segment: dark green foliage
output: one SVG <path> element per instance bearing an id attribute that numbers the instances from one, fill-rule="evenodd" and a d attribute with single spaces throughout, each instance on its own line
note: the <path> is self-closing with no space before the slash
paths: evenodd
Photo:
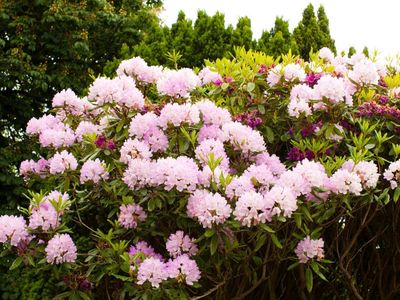
<path id="1" fill-rule="evenodd" d="M 293 34 L 294 37 L 298 46 L 300 56 L 305 59 L 308 59 L 310 51 L 316 51 L 324 47 L 329 47 L 334 53 L 336 50 L 334 44 L 334 40 L 330 37 L 329 26 L 329 22 L 324 10 L 322 6 L 318 9 L 318 18 L 315 16 L 313 4 L 309 4 L 303 13 L 303 17 L 296 28 L 294 29 Z"/>
<path id="2" fill-rule="evenodd" d="M 289 30 L 289 23 L 278 16 L 275 21 L 275 25 L 270 32 L 263 32 L 263 33 L 259 41 L 258 50 L 262 51 L 270 55 L 275 56 L 279 56 L 282 54 L 286 54 L 290 49 L 293 54 L 298 54 L 298 49 L 297 44 L 295 40 Z"/>
<path id="3" fill-rule="evenodd" d="M 242 46 L 247 50 L 248 50 L 253 47 L 252 46 L 252 37 L 251 20 L 247 17 L 243 17 L 238 20 L 235 30 L 233 31 L 232 38 L 232 45 L 235 46 Z"/>
<path id="4" fill-rule="evenodd" d="M 124 41 L 132 46 L 145 38 L 150 25 L 158 24 L 157 19 L 143 2 L 138 0 L 114 1 L 42 1 L 16 0 L 0 2 L 0 136 L 0 192 L 0 207 L 12 207 L 11 198 L 18 198 L 21 180 L 15 177 L 20 161 L 30 156 L 31 150 L 24 141 L 23 131 L 30 117 L 41 115 L 55 93 L 65 88 L 70 88 L 80 95 L 92 79 L 87 75 L 99 73 L 106 62 L 118 54 Z M 152 1 L 150 5 L 160 5 L 159 1 Z"/>
<path id="5" fill-rule="evenodd" d="M 351 46 L 348 51 L 348 57 L 350 57 L 354 54 L 356 53 L 356 49 L 352 46 Z"/>
<path id="6" fill-rule="evenodd" d="M 367 57 L 369 57 L 369 52 L 368 47 L 365 46 L 363 49 L 362 53 Z"/>
<path id="7" fill-rule="evenodd" d="M 193 65 L 192 49 L 195 36 L 194 35 L 193 25 L 191 20 L 187 19 L 183 11 L 180 11 L 176 22 L 171 26 L 170 33 L 170 42 L 169 46 L 174 50 L 179 52 L 182 56 L 179 61 L 179 65 L 183 67 L 189 67 Z"/>
<path id="8" fill-rule="evenodd" d="M 22 193 L 25 192 L 22 179 L 17 176 L 19 164 L 24 159 L 32 158 L 32 145 L 23 133 L 29 118 L 42 115 L 55 93 L 66 88 L 70 88 L 80 95 L 91 81 L 89 74 L 99 74 L 106 62 L 117 56 L 124 41 L 130 45 L 140 45 L 140 41 L 147 38 L 148 30 L 153 34 L 154 23 L 158 27 L 158 20 L 151 10 L 161 4 L 159 0 L 145 2 L 140 0 L 100 1 L 86 0 L 79 1 L 45 0 L 40 1 L 22 0 L 0 1 L 0 214 L 17 214 L 16 207 L 22 203 Z M 48 279 L 29 272 L 22 275 L 14 272 L 7 272 L 7 262 L 0 264 L 0 293 L 3 299 L 46 299 L 46 289 L 53 284 Z M 15 283 L 23 283 L 16 288 Z"/>

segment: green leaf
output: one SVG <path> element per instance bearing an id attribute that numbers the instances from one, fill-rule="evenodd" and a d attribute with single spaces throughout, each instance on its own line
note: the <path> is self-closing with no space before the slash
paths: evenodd
<path id="1" fill-rule="evenodd" d="M 265 110 L 265 106 L 261 104 L 260 103 L 257 107 L 259 112 L 263 115 L 264 115 L 266 111 Z"/>
<path id="2" fill-rule="evenodd" d="M 211 241 L 210 246 L 210 254 L 213 255 L 216 253 L 217 247 L 218 239 L 216 235 L 214 235 Z"/>
<path id="3" fill-rule="evenodd" d="M 400 187 L 397 187 L 395 190 L 393 198 L 393 199 L 396 204 L 400 196 Z"/>
<path id="4" fill-rule="evenodd" d="M 267 126 L 265 127 L 266 135 L 267 139 L 269 143 L 273 143 L 274 139 L 274 134 L 271 128 Z"/>
<path id="5" fill-rule="evenodd" d="M 261 223 L 259 226 L 264 230 L 270 233 L 275 233 L 275 231 L 269 226 L 265 224 Z"/>
<path id="6" fill-rule="evenodd" d="M 87 294 L 82 291 L 78 291 L 79 296 L 83 299 L 86 300 L 91 300 L 91 297 Z"/>
<path id="7" fill-rule="evenodd" d="M 23 258 L 19 256 L 19 257 L 16 258 L 10 267 L 9 271 L 10 270 L 13 270 L 19 267 L 19 265 L 23 262 Z"/>
<path id="8" fill-rule="evenodd" d="M 267 238 L 266 234 L 262 234 L 257 240 L 257 241 L 254 251 L 258 251 L 265 243 L 266 238 Z"/>
<path id="9" fill-rule="evenodd" d="M 255 86 L 256 85 L 252 82 L 249 82 L 247 85 L 246 90 L 250 93 L 254 90 Z"/>
<path id="10" fill-rule="evenodd" d="M 69 298 L 70 295 L 72 295 L 73 291 L 66 291 L 68 292 L 64 292 L 55 296 L 54 298 L 53 296 L 53 300 L 64 299 Z"/>
<path id="11" fill-rule="evenodd" d="M 306 281 L 306 285 L 308 292 L 311 292 L 313 287 L 313 276 L 312 272 L 310 268 L 307 268 L 306 271 L 305 275 Z"/>
<path id="12" fill-rule="evenodd" d="M 311 267 L 314 272 L 315 273 L 322 279 L 325 281 L 328 281 L 324 275 L 320 272 L 318 264 L 314 261 L 311 262 Z"/>
<path id="13" fill-rule="evenodd" d="M 213 229 L 207 229 L 204 234 L 204 236 L 208 238 L 214 235 L 215 234 L 215 230 Z"/>
<path id="14" fill-rule="evenodd" d="M 296 263 L 292 263 L 287 269 L 287 271 L 289 271 L 293 269 L 299 265 L 299 262 L 294 262 Z"/>
<path id="15" fill-rule="evenodd" d="M 281 243 L 275 234 L 271 234 L 271 238 L 273 243 L 280 249 L 284 248 L 283 247 Z"/>

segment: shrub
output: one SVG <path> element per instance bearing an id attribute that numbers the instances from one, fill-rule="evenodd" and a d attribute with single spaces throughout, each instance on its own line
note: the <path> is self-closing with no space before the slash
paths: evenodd
<path id="1" fill-rule="evenodd" d="M 371 292 L 390 298 L 397 288 L 382 280 L 388 267 L 394 275 L 399 268 L 382 262 L 383 254 L 398 259 L 392 247 L 397 244 L 389 232 L 399 230 L 395 215 L 400 194 L 397 158 L 400 152 L 397 142 L 398 114 L 397 108 L 399 76 L 391 67 L 381 66 L 358 54 L 349 59 L 334 55 L 326 49 L 312 55 L 309 63 L 287 54 L 281 61 L 260 54 L 237 49 L 238 59 L 211 62 L 197 75 L 190 69 L 170 70 L 149 66 L 138 57 L 122 62 L 114 79 L 98 77 L 89 88 L 88 96 L 80 99 L 69 89 L 54 95 L 52 113 L 29 121 L 27 131 L 43 148 L 42 157 L 21 163 L 20 171 L 28 186 L 41 181 L 43 190 L 26 193 L 30 203 L 20 210 L 27 216 L 0 216 L 0 242 L 6 246 L 6 253 L 18 253 L 11 270 L 21 265 L 53 273 L 52 278 L 60 281 L 58 298 L 140 298 L 163 299 L 256 297 L 261 298 L 307 298 L 307 292 L 323 298 L 353 296 L 359 298 Z M 381 221 L 388 215 L 395 226 L 389 230 Z M 376 263 L 375 276 L 365 276 L 371 268 Z"/>

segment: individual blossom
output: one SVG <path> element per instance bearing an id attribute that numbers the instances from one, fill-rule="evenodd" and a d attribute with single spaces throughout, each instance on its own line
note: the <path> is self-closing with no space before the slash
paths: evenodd
<path id="1" fill-rule="evenodd" d="M 134 58 L 122 61 L 118 67 L 116 72 L 119 77 L 124 75 L 133 77 L 138 80 L 148 84 L 149 83 L 155 83 L 163 74 L 161 66 L 148 66 L 146 62 L 142 58 L 138 57 L 134 57 Z"/>
<path id="2" fill-rule="evenodd" d="M 269 71 L 267 78 L 267 83 L 272 87 L 278 84 L 282 77 L 282 67 L 281 65 L 277 65 Z"/>
<path id="3" fill-rule="evenodd" d="M 27 232 L 27 228 L 25 219 L 21 216 L 16 216 L 2 215 L 0 218 L 0 243 L 9 243 L 13 246 L 17 247 L 20 243 L 25 241 L 29 239 L 29 233 Z"/>
<path id="4" fill-rule="evenodd" d="M 199 109 L 200 113 L 201 119 L 205 125 L 215 125 L 222 126 L 222 125 L 231 121 L 231 116 L 228 110 L 224 108 L 221 108 L 215 105 L 215 103 L 209 100 L 201 100 L 194 105 Z"/>
<path id="5" fill-rule="evenodd" d="M 176 257 L 182 254 L 187 254 L 188 256 L 192 256 L 196 254 L 198 250 L 197 246 L 195 244 L 195 239 L 191 238 L 182 231 L 180 230 L 179 230 L 175 233 L 170 235 L 166 243 L 166 248 L 169 253 L 171 257 Z"/>
<path id="6" fill-rule="evenodd" d="M 295 195 L 291 189 L 285 186 L 276 185 L 270 189 L 264 196 L 267 202 L 274 203 L 275 206 L 272 211 L 272 215 L 274 215 L 282 213 L 284 217 L 290 217 L 297 208 L 297 200 Z"/>
<path id="7" fill-rule="evenodd" d="M 260 223 L 265 223 L 267 220 L 271 222 L 271 212 L 274 202 L 268 200 L 262 195 L 253 191 L 247 192 L 240 196 L 236 204 L 233 214 L 236 220 L 240 222 L 244 226 L 249 227 L 253 225 L 257 225 Z"/>
<path id="8" fill-rule="evenodd" d="M 306 116 L 311 115 L 312 112 L 309 104 L 309 100 L 313 99 L 314 93 L 313 89 L 308 86 L 309 85 L 303 84 L 298 84 L 293 87 L 290 93 L 290 100 L 288 108 L 288 112 L 290 116 L 296 117 L 298 118 L 302 113 Z"/>
<path id="9" fill-rule="evenodd" d="M 131 77 L 126 76 L 122 76 L 111 79 L 101 77 L 96 79 L 92 84 L 89 89 L 88 99 L 94 99 L 99 106 L 103 105 L 107 103 L 111 104 L 115 103 L 128 108 L 132 108 L 138 110 L 144 107 L 144 97 L 142 93 L 137 88 L 134 81 Z"/>
<path id="10" fill-rule="evenodd" d="M 85 162 L 82 166 L 80 173 L 80 181 L 82 184 L 86 182 L 91 181 L 95 184 L 99 183 L 102 180 L 106 180 L 109 178 L 109 174 L 107 170 L 106 169 L 105 163 L 97 158 L 97 159 L 93 160 L 89 160 Z"/>
<path id="11" fill-rule="evenodd" d="M 229 142 L 234 148 L 234 149 L 241 150 L 243 154 L 247 154 L 261 152 L 266 150 L 265 144 L 264 140 L 259 132 L 250 128 L 251 127 L 238 123 L 240 122 L 230 122 L 222 125 L 222 136 L 224 140 Z"/>
<path id="12" fill-rule="evenodd" d="M 377 165 L 373 162 L 372 161 L 366 162 L 368 161 L 362 161 L 356 164 L 355 164 L 353 160 L 349 160 L 343 164 L 341 168 L 357 174 L 359 177 L 361 181 L 362 186 L 365 188 L 375 188 L 378 182 L 380 174 L 379 174 Z"/>
<path id="13" fill-rule="evenodd" d="M 75 262 L 77 255 L 77 249 L 72 239 L 69 234 L 57 234 L 50 240 L 49 240 L 48 244 L 45 249 L 47 262 L 51 264 L 60 264 L 66 262 Z"/>
<path id="14" fill-rule="evenodd" d="M 377 85 L 380 78 L 376 65 L 371 61 L 367 59 L 360 60 L 362 61 L 356 63 L 353 67 L 353 69 L 348 72 L 348 77 L 355 82 L 361 85 L 366 84 L 373 84 Z"/>
<path id="15" fill-rule="evenodd" d="M 83 114 L 91 105 L 92 104 L 85 99 L 83 99 L 79 98 L 71 89 L 65 89 L 67 90 L 63 90 L 55 95 L 52 100 L 52 107 L 55 108 L 61 108 L 70 113 L 73 115 L 78 116 Z"/>
<path id="16" fill-rule="evenodd" d="M 326 99 L 333 103 L 345 102 L 346 98 L 346 93 L 345 84 L 343 78 L 337 78 L 330 75 L 325 75 L 320 78 L 318 82 L 314 87 L 314 99 L 322 100 Z"/>
<path id="17" fill-rule="evenodd" d="M 297 64 L 289 64 L 285 66 L 284 69 L 283 75 L 286 81 L 302 81 L 306 78 L 306 74 L 304 70 L 301 65 Z"/>
<path id="18" fill-rule="evenodd" d="M 76 138 L 78 142 L 82 142 L 85 135 L 91 134 L 95 134 L 97 136 L 101 135 L 103 131 L 100 125 L 93 124 L 92 122 L 85 121 L 81 121 L 83 122 L 80 122 L 76 130 L 75 131 Z"/>
<path id="19" fill-rule="evenodd" d="M 132 245 L 129 249 L 128 254 L 132 257 L 136 257 L 134 261 L 134 265 L 138 265 L 146 258 L 153 257 L 157 259 L 162 260 L 162 256 L 159 254 L 155 252 L 154 248 L 144 241 L 139 241 Z"/>
<path id="20" fill-rule="evenodd" d="M 153 178 L 155 178 L 156 182 L 160 182 L 158 178 L 163 178 L 163 184 L 165 190 L 169 191 L 174 188 L 181 192 L 185 190 L 190 191 L 194 191 L 198 183 L 198 178 L 199 170 L 197 165 L 193 159 L 184 156 L 180 156 L 175 159 L 171 157 L 157 159 L 155 169 L 151 171 L 154 172 Z"/>
<path id="21" fill-rule="evenodd" d="M 205 125 L 200 128 L 200 129 L 197 136 L 197 141 L 200 143 L 206 139 L 221 139 L 222 135 L 222 131 L 219 125 Z"/>
<path id="22" fill-rule="evenodd" d="M 185 123 L 191 125 L 196 124 L 200 122 L 200 113 L 198 107 L 189 103 L 182 104 L 174 103 L 167 103 L 163 108 L 160 113 L 159 120 L 159 124 L 161 128 L 166 129 L 170 125 L 176 127 L 180 126 Z"/>
<path id="23" fill-rule="evenodd" d="M 133 159 L 129 161 L 128 167 L 125 171 L 123 175 L 123 180 L 125 184 L 127 184 L 130 189 L 135 190 L 142 188 L 149 184 L 150 184 L 151 179 L 155 179 L 156 174 L 156 167 L 155 163 L 148 160 L 140 159 Z M 164 180 L 163 175 L 157 182 L 160 186 Z"/>
<path id="24" fill-rule="evenodd" d="M 314 259 L 315 258 L 319 261 L 321 261 L 324 257 L 324 242 L 321 238 L 317 240 L 311 239 L 310 236 L 306 236 L 303 240 L 299 242 L 295 250 L 295 252 L 298 258 L 300 263 L 307 263 L 310 259 Z"/>
<path id="25" fill-rule="evenodd" d="M 196 218 L 199 222 L 205 228 L 211 228 L 215 224 L 220 224 L 224 223 L 226 219 L 230 217 L 232 210 L 224 197 L 217 193 L 213 194 L 209 192 L 201 190 L 197 190 L 190 196 L 188 201 L 187 208 L 187 212 L 189 217 Z"/>
<path id="26" fill-rule="evenodd" d="M 359 176 L 354 172 L 350 172 L 344 169 L 339 169 L 330 177 L 329 182 L 330 187 L 332 191 L 337 194 L 344 194 L 351 193 L 355 195 L 360 195 L 362 189 L 361 180 Z"/>
<path id="27" fill-rule="evenodd" d="M 257 166 L 262 165 L 266 165 L 268 168 L 276 178 L 278 177 L 286 171 L 286 168 L 284 164 L 280 161 L 279 157 L 274 154 L 270 155 L 269 153 L 265 151 L 265 152 L 255 155 L 255 161 Z"/>
<path id="28" fill-rule="evenodd" d="M 119 209 L 120 209 L 120 212 L 118 217 L 118 221 L 124 228 L 128 229 L 133 228 L 133 229 L 137 227 L 138 223 L 138 222 L 142 222 L 146 219 L 147 215 L 141 206 L 137 204 L 128 204 L 126 205 L 121 205 Z"/>
<path id="29" fill-rule="evenodd" d="M 38 119 L 34 118 L 30 119 L 27 125 L 26 132 L 29 135 L 37 135 L 43 132 L 44 130 L 49 129 L 53 129 L 58 128 L 63 125 L 59 119 L 52 115 L 45 115 Z"/>
<path id="30" fill-rule="evenodd" d="M 75 141 L 76 137 L 74 131 L 67 125 L 62 124 L 62 125 L 52 128 L 45 129 L 40 133 L 39 138 L 39 142 L 42 147 L 52 147 L 57 149 L 63 147 L 68 147 L 72 145 Z"/>
<path id="31" fill-rule="evenodd" d="M 209 67 L 205 67 L 199 72 L 198 77 L 200 78 L 202 85 L 205 85 L 212 82 L 213 83 L 220 81 L 222 81 L 222 78 L 220 74 L 216 72 L 210 70 Z"/>
<path id="32" fill-rule="evenodd" d="M 57 228 L 60 224 L 60 216 L 59 214 L 51 203 L 47 201 L 45 201 L 36 206 L 32 207 L 31 212 L 29 219 L 29 229 L 35 229 L 40 228 L 44 231 L 52 230 Z"/>
<path id="33" fill-rule="evenodd" d="M 148 160 L 152 157 L 152 153 L 148 144 L 144 142 L 137 139 L 129 139 L 124 142 L 124 143 L 120 150 L 121 154 L 120 159 L 121 162 L 126 164 L 132 159 L 143 159 Z"/>
<path id="34" fill-rule="evenodd" d="M 22 161 L 20 166 L 19 173 L 22 177 L 27 177 L 31 174 L 36 174 L 42 177 L 44 177 L 47 172 L 49 168 L 49 161 L 43 158 L 41 158 L 36 162 L 32 160 L 28 160 Z"/>
<path id="35" fill-rule="evenodd" d="M 325 47 L 324 47 L 319 50 L 319 57 L 323 59 L 327 62 L 331 62 L 334 58 L 334 54 L 333 53 L 329 48 Z"/>
<path id="36" fill-rule="evenodd" d="M 152 257 L 148 257 L 140 264 L 138 268 L 137 279 L 137 284 L 142 285 L 147 281 L 154 287 L 158 288 L 161 282 L 167 279 L 168 275 L 165 263 L 159 259 Z"/>
<path id="37" fill-rule="evenodd" d="M 222 169 L 227 170 L 229 169 L 229 160 L 225 151 L 223 143 L 221 141 L 213 139 L 204 140 L 196 147 L 195 152 L 196 157 L 203 165 L 203 166 L 207 165 L 212 155 L 215 161 L 219 159 L 221 160 L 219 165 Z"/>
<path id="38" fill-rule="evenodd" d="M 76 169 L 78 165 L 76 158 L 70 153 L 65 150 L 60 153 L 58 151 L 53 157 L 49 159 L 49 172 L 54 175 L 57 174 L 61 174 L 69 170 L 76 170 Z"/>
<path id="39" fill-rule="evenodd" d="M 390 182 L 391 188 L 394 189 L 398 187 L 398 185 L 400 177 L 400 160 L 397 161 L 393 162 L 388 166 L 388 167 L 383 174 L 383 177 Z"/>
<path id="40" fill-rule="evenodd" d="M 194 260 L 190 259 L 188 255 L 184 254 L 177 257 L 168 261 L 166 265 L 166 271 L 169 278 L 175 279 L 179 282 L 184 282 L 191 286 L 195 282 L 196 282 L 200 279 L 201 275 L 197 264 Z"/>
<path id="41" fill-rule="evenodd" d="M 158 79 L 157 84 L 157 89 L 159 94 L 168 96 L 173 97 L 181 97 L 185 98 L 189 96 L 190 91 L 197 87 L 201 85 L 201 81 L 197 75 L 190 68 L 184 68 L 179 70 L 164 70 L 163 75 Z"/>

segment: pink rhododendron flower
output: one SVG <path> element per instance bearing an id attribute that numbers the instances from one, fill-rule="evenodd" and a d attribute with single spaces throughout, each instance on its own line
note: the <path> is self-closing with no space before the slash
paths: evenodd
<path id="1" fill-rule="evenodd" d="M 101 126 L 99 125 L 97 125 L 87 121 L 83 121 L 81 122 L 80 122 L 76 130 L 75 129 L 75 134 L 78 142 L 82 142 L 83 140 L 84 135 L 91 134 L 96 134 L 96 136 L 101 135 L 103 132 L 103 130 Z"/>
<path id="2" fill-rule="evenodd" d="M 215 105 L 215 103 L 209 100 L 201 100 L 194 105 L 199 109 L 201 114 L 201 118 L 204 124 L 209 125 L 217 125 L 221 126 L 226 123 L 231 122 L 232 119 L 230 114 L 228 110 L 224 108 L 221 108 Z"/>
<path id="3" fill-rule="evenodd" d="M 283 75 L 286 81 L 293 81 L 295 80 L 302 81 L 306 78 L 306 74 L 303 68 L 298 64 L 289 64 L 284 67 L 284 73 Z"/>
<path id="4" fill-rule="evenodd" d="M 220 81 L 222 81 L 222 78 L 220 74 L 216 72 L 210 70 L 209 67 L 205 67 L 199 72 L 198 77 L 200 78 L 202 85 L 205 85 L 212 82 L 214 83 Z"/>
<path id="5" fill-rule="evenodd" d="M 50 174 L 61 174 L 69 170 L 76 170 L 76 169 L 78 165 L 76 158 L 70 153 L 69 153 L 65 150 L 60 153 L 58 151 L 53 157 L 49 159 L 49 168 Z"/>
<path id="6" fill-rule="evenodd" d="M 238 122 L 230 122 L 222 125 L 222 135 L 224 140 L 229 142 L 236 150 L 241 150 L 243 154 L 247 154 L 261 152 L 266 150 L 265 143 L 263 138 L 258 131 L 254 130 L 248 126 L 242 124 Z"/>
<path id="7" fill-rule="evenodd" d="M 396 161 L 391 163 L 388 167 L 383 174 L 383 177 L 390 182 L 391 188 L 394 189 L 398 187 L 399 180 L 400 176 L 400 160 L 398 160 Z"/>
<path id="8" fill-rule="evenodd" d="M 201 81 L 197 75 L 192 70 L 187 68 L 185 68 L 178 70 L 164 70 L 163 75 L 158 79 L 157 84 L 157 89 L 159 94 L 174 97 L 188 97 L 190 91 L 197 87 L 201 85 Z"/>
<path id="9" fill-rule="evenodd" d="M 121 205 L 120 208 L 120 212 L 118 217 L 118 221 L 124 228 L 128 229 L 137 227 L 138 223 L 143 221 L 146 219 L 147 215 L 141 206 L 137 204 L 128 204 L 126 205 Z"/>
<path id="10" fill-rule="evenodd" d="M 166 129 L 170 125 L 177 127 L 182 125 L 185 123 L 191 125 L 196 124 L 200 122 L 200 112 L 197 106 L 193 105 L 189 103 L 182 104 L 172 103 L 167 103 L 163 108 L 160 113 L 159 124 L 161 128 Z"/>
<path id="11" fill-rule="evenodd" d="M 230 217 L 232 210 L 224 197 L 217 193 L 213 194 L 207 191 L 203 190 L 197 190 L 190 196 L 188 201 L 187 208 L 187 212 L 189 217 L 196 218 L 199 222 L 205 228 L 211 228 L 213 224 L 220 224 L 224 223 L 226 219 Z"/>
<path id="12" fill-rule="evenodd" d="M 106 171 L 105 163 L 97 158 L 97 159 L 93 160 L 89 160 L 85 162 L 82 166 L 80 173 L 80 181 L 82 184 L 86 182 L 91 181 L 96 184 L 100 182 L 102 180 L 106 180 L 109 178 L 109 174 L 107 170 Z"/>
<path id="13" fill-rule="evenodd" d="M 158 259 L 153 257 L 148 257 L 139 265 L 138 269 L 137 280 L 137 284 L 142 285 L 147 281 L 151 283 L 152 287 L 158 288 L 161 282 L 167 279 L 168 275 L 165 263 Z"/>
<path id="14" fill-rule="evenodd" d="M 196 254 L 198 250 L 197 246 L 194 244 L 195 240 L 194 238 L 191 238 L 182 231 L 180 230 L 175 233 L 170 235 L 166 243 L 166 248 L 169 253 L 171 257 L 176 257 L 182 254 L 187 254 L 188 256 L 192 256 Z"/>
<path id="15" fill-rule="evenodd" d="M 236 204 L 233 214 L 238 221 L 244 226 L 250 227 L 250 226 L 259 224 L 260 223 L 264 223 L 267 221 L 271 221 L 272 214 L 271 212 L 274 202 L 269 200 L 262 195 L 253 191 L 247 192 L 240 196 Z"/>
<path id="16" fill-rule="evenodd" d="M 134 57 L 134 58 L 122 61 L 116 71 L 117 75 L 121 76 L 125 75 L 133 77 L 136 79 L 145 83 L 154 83 L 162 76 L 163 72 L 161 66 L 148 66 L 146 62 L 142 58 L 138 57 Z"/>
<path id="17" fill-rule="evenodd" d="M 45 249 L 47 262 L 53 264 L 60 264 L 66 262 L 74 262 L 77 258 L 77 249 L 70 235 L 66 234 L 57 234 L 50 240 L 49 240 L 48 244 Z"/>
<path id="18" fill-rule="evenodd" d="M 130 160 L 135 159 L 143 159 L 147 160 L 151 158 L 152 157 L 152 153 L 148 144 L 137 139 L 131 140 L 133 139 L 129 139 L 124 142 L 124 143 L 120 150 L 121 154 L 120 161 L 127 164 Z"/>
<path id="19" fill-rule="evenodd" d="M 319 261 L 323 259 L 324 257 L 324 242 L 321 238 L 317 240 L 314 240 L 310 239 L 310 236 L 308 236 L 299 242 L 295 250 L 295 252 L 298 258 L 300 263 L 306 263 L 311 259 L 315 258 Z"/>
<path id="20" fill-rule="evenodd" d="M 13 246 L 17 246 L 21 243 L 29 239 L 29 233 L 27 232 L 27 228 L 25 219 L 21 216 L 16 216 L 2 215 L 0 218 L 0 243 L 9 243 Z"/>
<path id="21" fill-rule="evenodd" d="M 185 281 L 186 284 L 191 285 L 199 280 L 201 276 L 199 269 L 196 262 L 194 260 L 190 259 L 188 255 L 184 254 L 177 257 L 167 262 L 166 267 L 166 271 L 169 278 L 175 279 L 179 282 Z"/>

